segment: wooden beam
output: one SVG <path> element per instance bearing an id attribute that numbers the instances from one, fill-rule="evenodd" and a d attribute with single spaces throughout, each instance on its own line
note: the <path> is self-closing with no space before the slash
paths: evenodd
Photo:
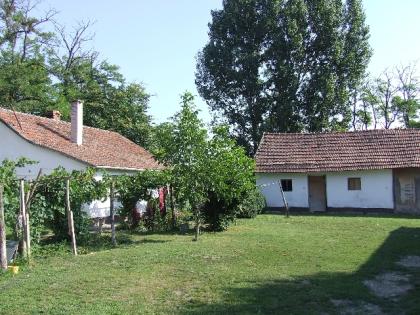
<path id="1" fill-rule="evenodd" d="M 176 219 L 177 221 L 175 210 L 174 201 L 173 190 L 173 186 L 171 185 L 169 185 L 169 189 L 168 189 L 170 196 L 170 203 L 172 218 L 172 228 L 175 229 L 176 225 Z"/>
<path id="2" fill-rule="evenodd" d="M 285 213 L 287 219 L 289 216 L 289 209 L 287 201 L 285 197 L 284 191 L 281 183 L 281 179 L 278 183 L 279 183 L 279 186 L 283 201 L 285 208 Z"/>
<path id="3" fill-rule="evenodd" d="M 31 203 L 32 200 L 42 174 L 42 169 L 40 169 L 37 176 L 35 180 L 30 186 L 30 188 L 26 196 L 25 202 L 26 204 L 26 209 L 29 214 L 29 210 Z"/>
<path id="4" fill-rule="evenodd" d="M 31 255 L 30 250 L 30 237 L 28 228 L 30 223 L 26 221 L 30 218 L 28 217 L 26 210 L 26 200 L 25 187 L 25 183 L 24 179 L 20 179 L 20 213 L 22 220 L 22 252 L 26 257 L 29 261 Z"/>
<path id="5" fill-rule="evenodd" d="M 110 210 L 111 230 L 111 235 L 112 245 L 115 246 L 117 245 L 116 239 L 115 222 L 115 208 L 114 204 L 115 192 L 115 185 L 113 180 L 111 181 L 110 194 Z"/>
<path id="6" fill-rule="evenodd" d="M 5 229 L 6 229 L 5 225 L 4 210 L 3 196 L 4 188 L 3 184 L 0 184 L 0 268 L 4 271 L 6 271 L 8 266 L 7 265 L 7 259 L 6 238 L 6 233 Z"/>
<path id="7" fill-rule="evenodd" d="M 66 209 L 68 221 L 69 233 L 71 239 L 72 251 L 75 256 L 77 256 L 77 249 L 75 233 L 74 224 L 73 212 L 71 211 L 70 202 L 70 180 L 68 177 L 66 180 Z"/>

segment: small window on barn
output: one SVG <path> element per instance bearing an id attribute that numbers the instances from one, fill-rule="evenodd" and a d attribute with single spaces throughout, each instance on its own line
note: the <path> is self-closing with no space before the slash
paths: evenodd
<path id="1" fill-rule="evenodd" d="M 288 192 L 286 191 L 291 191 L 293 190 L 292 181 L 291 179 L 282 179 L 281 182 L 282 187 L 283 191 Z"/>
<path id="2" fill-rule="evenodd" d="M 361 190 L 361 178 L 348 178 L 348 190 Z"/>

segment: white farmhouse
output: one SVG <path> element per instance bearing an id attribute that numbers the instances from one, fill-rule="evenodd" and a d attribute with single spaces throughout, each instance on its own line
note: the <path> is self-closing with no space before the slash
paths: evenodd
<path id="1" fill-rule="evenodd" d="M 91 167 L 97 169 L 96 179 L 100 180 L 105 171 L 109 174 L 129 174 L 148 169 L 161 169 L 161 166 L 148 151 L 115 132 L 89 127 L 83 125 L 83 105 L 79 100 L 71 104 L 71 123 L 61 121 L 59 112 L 54 111 L 51 119 L 0 108 L 0 161 L 5 159 L 14 160 L 24 156 L 39 163 L 19 169 L 19 176 L 28 179 L 34 179 L 41 168 L 44 175 L 50 173 L 60 165 L 68 171 L 81 170 Z M 98 200 L 89 205 L 88 211 L 92 217 L 104 217 L 109 215 L 109 200 L 104 202 Z"/>
<path id="2" fill-rule="evenodd" d="M 374 130 L 355 132 L 317 133 L 265 133 L 256 154 L 257 174 L 257 184 L 265 197 L 269 209 L 282 209 L 284 205 L 279 183 L 282 185 L 286 201 L 290 208 L 314 211 L 350 211 L 397 212 L 420 213 L 420 129 L 395 129 L 393 130 Z"/>

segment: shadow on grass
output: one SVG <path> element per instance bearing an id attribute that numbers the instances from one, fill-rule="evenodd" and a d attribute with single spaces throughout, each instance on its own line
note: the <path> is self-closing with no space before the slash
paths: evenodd
<path id="1" fill-rule="evenodd" d="M 372 295 L 363 284 L 364 280 L 373 278 L 380 273 L 387 271 L 399 271 L 405 273 L 409 272 L 394 264 L 403 256 L 410 255 L 420 255 L 420 228 L 406 228 L 402 227 L 392 232 L 386 240 L 372 255 L 366 263 L 361 266 L 357 272 L 351 274 L 345 273 L 322 273 L 285 280 L 281 279 L 274 279 L 268 282 L 242 282 L 236 287 L 223 288 L 223 301 L 215 304 L 203 304 L 193 300 L 182 306 L 180 314 L 338 314 L 384 314 L 380 312 L 388 314 L 420 314 L 420 303 L 418 303 L 420 294 L 420 270 L 411 270 L 411 282 L 415 288 L 398 299 L 383 299 Z M 335 306 L 333 300 L 341 300 L 342 306 Z"/>
<path id="2" fill-rule="evenodd" d="M 147 244 L 157 244 L 170 242 L 172 240 L 163 240 L 146 238 L 142 239 L 134 239 L 131 232 L 119 231 L 117 234 L 117 246 L 113 246 L 110 233 L 90 233 L 88 237 L 78 237 L 77 242 L 78 254 L 84 254 L 127 247 L 134 245 Z M 41 258 L 46 258 L 52 256 L 57 256 L 68 255 L 71 251 L 68 240 L 59 240 L 52 236 L 42 240 L 38 245 L 34 247 L 34 256 Z M 153 236 L 153 234 L 144 234 L 144 236 Z"/>

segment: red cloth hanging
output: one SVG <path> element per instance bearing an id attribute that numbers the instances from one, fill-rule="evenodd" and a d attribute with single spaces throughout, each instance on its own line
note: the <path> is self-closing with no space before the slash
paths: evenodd
<path id="1" fill-rule="evenodd" d="M 159 206 L 162 217 L 166 215 L 166 196 L 168 193 L 167 187 L 161 187 L 163 188 L 159 188 Z"/>

